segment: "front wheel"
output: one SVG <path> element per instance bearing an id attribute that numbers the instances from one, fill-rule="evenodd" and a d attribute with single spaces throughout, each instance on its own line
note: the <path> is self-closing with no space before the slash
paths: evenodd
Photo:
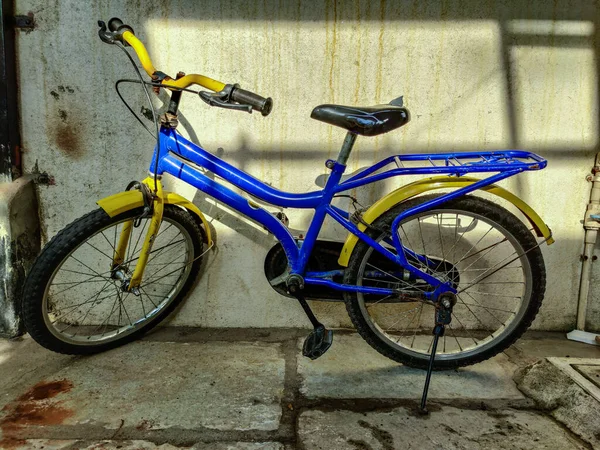
<path id="1" fill-rule="evenodd" d="M 199 273 L 204 246 L 202 229 L 187 211 L 168 204 L 164 210 L 163 221 L 154 241 L 147 263 L 144 276 L 137 295 L 127 289 L 125 284 L 133 275 L 151 217 L 135 220 L 142 214 L 142 208 L 133 209 L 111 218 L 104 210 L 98 209 L 78 219 L 56 235 L 46 246 L 29 273 L 24 289 L 22 309 L 25 326 L 30 335 L 41 345 L 56 352 L 71 354 L 89 354 L 107 350 L 134 340 L 155 326 L 173 311 L 191 289 Z M 123 227 L 133 225 L 124 260 L 117 268 L 113 267 L 113 258 Z"/>
<path id="2" fill-rule="evenodd" d="M 440 279 L 452 282 L 458 292 L 451 323 L 439 343 L 434 369 L 451 369 L 484 361 L 505 349 L 518 339 L 531 324 L 541 306 L 545 289 L 545 270 L 541 252 L 533 235 L 523 223 L 510 212 L 494 203 L 474 196 L 466 196 L 447 202 L 436 208 L 410 216 L 402 222 L 396 230 L 390 230 L 394 219 L 403 211 L 436 197 L 428 194 L 399 204 L 378 218 L 367 231 L 371 237 L 393 251 L 391 233 L 398 233 L 403 245 L 421 258 L 406 256 L 410 263 Z M 412 367 L 426 368 L 432 346 L 435 309 L 432 305 L 418 300 L 418 294 L 430 290 L 430 286 L 397 267 L 361 240 L 351 255 L 344 279 L 346 284 L 392 288 L 403 292 L 402 299 L 357 293 L 345 293 L 347 310 L 357 330 L 370 345 L 387 357 Z"/>

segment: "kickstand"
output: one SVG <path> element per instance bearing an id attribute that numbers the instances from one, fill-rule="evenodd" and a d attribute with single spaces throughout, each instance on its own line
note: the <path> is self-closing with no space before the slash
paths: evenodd
<path id="1" fill-rule="evenodd" d="M 430 382 L 438 343 L 440 336 L 443 336 L 445 329 L 444 324 L 436 324 L 433 333 L 434 337 L 431 351 L 429 361 L 425 382 L 422 394 L 421 402 L 419 410 L 419 414 L 424 415 L 430 414 L 429 413 L 426 407 L 426 403 L 427 399 Z"/>
<path id="2" fill-rule="evenodd" d="M 450 293 L 440 296 L 440 300 L 436 307 L 436 324 L 433 330 L 433 335 L 434 335 L 424 387 L 422 395 L 420 407 L 418 411 L 420 415 L 428 415 L 429 413 L 426 407 L 427 398 L 437 349 L 439 338 L 444 335 L 445 330 L 445 326 L 451 323 L 452 313 L 452 308 L 456 301 L 456 297 Z"/>

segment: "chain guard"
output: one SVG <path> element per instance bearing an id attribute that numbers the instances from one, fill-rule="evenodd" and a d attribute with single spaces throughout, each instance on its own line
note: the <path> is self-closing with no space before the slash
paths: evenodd
<path id="1" fill-rule="evenodd" d="M 338 258 L 344 244 L 343 242 L 339 242 L 322 240 L 317 240 L 307 266 L 307 271 L 320 271 L 341 270 L 345 269 L 337 263 Z M 274 279 L 285 272 L 288 267 L 288 261 L 281 243 L 276 243 L 269 251 L 265 259 L 264 266 L 265 276 L 269 281 Z M 303 291 L 305 298 L 312 300 L 335 301 L 343 301 L 343 292 L 329 288 L 320 286 L 314 286 L 306 285 Z M 290 298 L 296 298 L 288 293 L 285 283 L 274 286 L 272 284 L 273 289 L 280 294 Z M 342 275 L 333 278 L 334 282 L 342 283 Z"/>
<path id="2" fill-rule="evenodd" d="M 338 258 L 344 243 L 324 240 L 317 240 L 307 267 L 307 271 L 317 271 L 321 272 L 338 270 L 342 271 L 346 269 L 338 264 Z M 278 242 L 269 250 L 264 263 L 264 270 L 267 280 L 271 281 L 283 274 L 288 268 L 288 262 L 282 245 Z M 302 293 L 309 300 L 334 301 L 344 301 L 343 292 L 326 287 L 306 285 Z M 448 277 L 453 280 L 453 284 L 458 285 L 460 281 L 458 271 L 451 263 L 430 257 L 428 261 L 430 270 L 434 273 L 438 271 L 448 273 Z M 378 267 L 388 272 L 397 271 L 397 267 L 383 255 L 373 252 L 370 261 Z M 291 298 L 296 298 L 288 292 L 286 286 L 284 282 L 272 287 L 275 291 L 284 296 Z M 408 282 L 420 283 L 405 270 L 403 278 Z M 339 275 L 333 276 L 332 281 L 339 283 L 343 283 L 343 271 Z"/>

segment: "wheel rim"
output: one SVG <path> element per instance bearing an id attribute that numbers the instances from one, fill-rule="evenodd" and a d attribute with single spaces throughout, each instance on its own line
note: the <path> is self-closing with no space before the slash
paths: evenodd
<path id="1" fill-rule="evenodd" d="M 524 250 L 515 237 L 500 225 L 483 216 L 469 211 L 445 209 L 428 211 L 408 218 L 397 231 L 404 245 L 419 254 L 427 256 L 425 261 L 444 261 L 451 264 L 455 270 L 450 277 L 447 264 L 433 275 L 456 279 L 458 293 L 452 316 L 452 321 L 438 347 L 436 359 L 443 360 L 462 359 L 485 351 L 510 334 L 523 318 L 531 298 L 532 288 L 532 270 Z M 421 301 L 402 303 L 387 303 L 385 298 L 371 298 L 358 293 L 357 298 L 363 316 L 374 333 L 392 347 L 417 358 L 425 358 L 430 353 L 433 340 L 431 333 L 434 325 L 434 307 Z M 376 266 L 370 263 L 374 249 L 369 247 L 358 270 L 357 285 L 394 287 L 408 293 L 425 290 L 423 285 L 415 290 L 415 283 L 399 279 L 390 274 L 385 283 L 380 280 L 376 283 L 364 275 L 369 270 L 375 270 Z M 414 263 L 425 271 L 426 263 Z M 384 233 L 376 241 L 382 241 L 387 237 Z"/>
<path id="2" fill-rule="evenodd" d="M 118 340 L 140 329 L 155 319 L 174 301 L 189 276 L 194 258 L 194 244 L 189 232 L 179 223 L 168 217 L 164 217 L 150 253 L 138 296 L 121 288 L 123 280 L 111 277 L 112 255 L 124 224 L 133 219 L 125 219 L 100 229 L 70 252 L 53 272 L 46 287 L 42 304 L 43 316 L 46 326 L 54 336 L 66 343 L 93 346 Z M 139 226 L 133 227 L 121 272 L 126 278 L 130 278 L 135 268 L 151 218 L 141 219 Z"/>

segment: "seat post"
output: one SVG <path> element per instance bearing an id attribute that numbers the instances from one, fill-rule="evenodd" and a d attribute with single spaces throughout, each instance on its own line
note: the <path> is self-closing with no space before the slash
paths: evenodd
<path id="1" fill-rule="evenodd" d="M 337 159 L 337 163 L 345 166 L 349 157 L 357 136 L 356 134 L 349 131 L 346 136 L 344 140 L 343 144 Z"/>

